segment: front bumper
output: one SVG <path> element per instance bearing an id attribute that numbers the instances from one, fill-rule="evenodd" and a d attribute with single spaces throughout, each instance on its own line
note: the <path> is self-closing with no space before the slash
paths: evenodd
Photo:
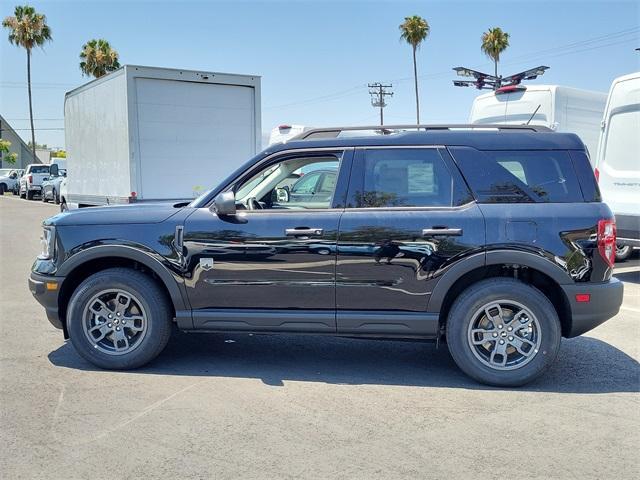
<path id="1" fill-rule="evenodd" d="M 613 276 L 609 281 L 601 283 L 591 284 L 587 283 L 571 285 L 561 285 L 562 288 L 569 302 L 571 313 L 571 327 L 567 335 L 568 338 L 578 336 L 589 331 L 613 317 L 618 313 L 623 300 L 623 283 Z M 589 302 L 577 302 L 576 295 L 589 294 Z"/>
<path id="2" fill-rule="evenodd" d="M 58 302 L 59 293 L 61 289 L 64 277 L 60 277 L 48 275 L 43 275 L 32 272 L 28 280 L 29 288 L 34 297 L 45 309 L 47 318 L 54 327 L 64 330 L 63 320 L 59 317 Z"/>

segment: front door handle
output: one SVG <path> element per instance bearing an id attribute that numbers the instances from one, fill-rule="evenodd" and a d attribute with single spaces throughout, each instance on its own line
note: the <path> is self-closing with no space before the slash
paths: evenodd
<path id="1" fill-rule="evenodd" d="M 422 230 L 422 236 L 434 236 L 438 235 L 451 236 L 461 236 L 464 231 L 460 228 L 437 227 L 427 228 Z"/>
<path id="2" fill-rule="evenodd" d="M 303 237 L 302 236 L 306 237 L 315 236 L 322 236 L 323 232 L 323 228 L 313 228 L 300 227 L 296 228 L 289 228 L 285 230 L 286 236 Z"/>

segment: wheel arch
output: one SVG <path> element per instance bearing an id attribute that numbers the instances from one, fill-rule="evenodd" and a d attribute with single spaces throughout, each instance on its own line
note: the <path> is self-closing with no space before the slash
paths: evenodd
<path id="1" fill-rule="evenodd" d="M 188 309 L 177 281 L 167 267 L 149 254 L 130 247 L 118 246 L 97 246 L 88 249 L 73 256 L 66 261 L 57 272 L 57 275 L 65 277 L 58 298 L 59 315 L 65 329 L 65 337 L 67 336 L 65 319 L 68 304 L 73 293 L 84 279 L 99 271 L 116 267 L 130 268 L 149 274 L 165 292 L 172 308 L 174 317 L 185 318 L 185 313 Z"/>
<path id="2" fill-rule="evenodd" d="M 515 278 L 540 290 L 549 300 L 553 304 L 561 323 L 563 337 L 567 336 L 571 329 L 572 318 L 569 301 L 560 285 L 573 283 L 571 277 L 559 267 L 544 258 L 527 252 L 511 251 L 494 251 L 475 255 L 456 265 L 443 275 L 432 292 L 428 306 L 428 311 L 439 314 L 440 328 L 444 328 L 450 308 L 460 293 L 470 286 L 486 278 L 501 277 Z"/>

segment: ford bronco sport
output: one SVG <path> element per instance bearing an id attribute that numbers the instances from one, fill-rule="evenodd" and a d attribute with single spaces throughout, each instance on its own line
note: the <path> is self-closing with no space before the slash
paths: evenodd
<path id="1" fill-rule="evenodd" d="M 613 214 L 601 199 L 585 147 L 578 137 L 537 127 L 484 126 L 480 128 L 444 126 L 414 126 L 374 132 L 375 128 L 320 129 L 307 131 L 288 143 L 271 146 L 240 168 L 219 185 L 188 204 L 115 206 L 62 213 L 44 221 L 43 251 L 34 263 L 29 282 L 33 295 L 42 304 L 51 323 L 62 330 L 82 356 L 100 368 L 129 369 L 147 364 L 165 348 L 174 322 L 180 330 L 196 332 L 305 333 L 371 338 L 445 340 L 456 364 L 471 377 L 488 385 L 519 386 L 536 378 L 554 362 L 562 337 L 580 336 L 618 313 L 624 288 L 612 275 L 615 252 L 616 232 Z M 292 178 L 304 179 L 307 174 L 315 177 L 303 195 L 291 194 Z"/>

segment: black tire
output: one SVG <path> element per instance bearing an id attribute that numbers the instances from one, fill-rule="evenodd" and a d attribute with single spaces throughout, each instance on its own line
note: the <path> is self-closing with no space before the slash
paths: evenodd
<path id="1" fill-rule="evenodd" d="M 5 192 L 7 189 L 5 184 L 0 184 L 0 196 L 3 196 Z"/>
<path id="2" fill-rule="evenodd" d="M 159 355 L 168 342 L 172 328 L 172 316 L 169 301 L 163 291 L 152 278 L 140 272 L 126 268 L 113 268 L 93 274 L 80 284 L 71 297 L 67 313 L 67 327 L 71 342 L 80 355 L 96 366 L 107 369 L 134 369 L 146 364 Z M 108 289 L 119 289 L 137 297 L 148 316 L 144 336 L 133 350 L 119 355 L 115 355 L 102 352 L 88 339 L 83 326 L 85 309 L 96 295 Z"/>
<path id="3" fill-rule="evenodd" d="M 18 196 L 20 194 L 19 189 L 20 188 L 14 188 L 12 191 L 12 192 L 14 196 Z"/>
<path id="4" fill-rule="evenodd" d="M 60 198 L 56 190 L 54 189 L 52 193 L 53 202 L 57 205 L 61 204 L 60 203 Z"/>
<path id="5" fill-rule="evenodd" d="M 453 359 L 462 371 L 479 382 L 492 386 L 511 387 L 521 386 L 532 381 L 549 368 L 556 358 L 561 340 L 561 327 L 556 310 L 547 297 L 537 289 L 514 279 L 504 278 L 494 278 L 481 281 L 468 287 L 455 301 L 449 313 L 447 323 L 447 343 Z M 515 302 L 523 306 L 535 316 L 540 327 L 540 343 L 536 353 L 523 365 L 510 370 L 502 370 L 486 365 L 477 357 L 469 338 L 474 315 L 484 306 L 499 300 Z M 493 344 L 493 348 L 497 348 L 497 340 Z"/>
<path id="6" fill-rule="evenodd" d="M 615 258 L 616 262 L 622 262 L 626 260 L 632 255 L 633 251 L 633 247 L 629 245 L 616 245 L 616 253 Z"/>
<path id="7" fill-rule="evenodd" d="M 60 211 L 63 212 L 69 211 L 68 205 L 67 204 L 64 198 L 60 204 Z"/>
<path id="8" fill-rule="evenodd" d="M 46 197 L 45 191 L 43 189 L 41 192 L 41 200 L 43 203 L 47 203 L 48 201 Z"/>
<path id="9" fill-rule="evenodd" d="M 34 192 L 32 191 L 27 190 L 26 193 L 26 199 L 29 200 L 33 200 L 34 194 Z"/>

